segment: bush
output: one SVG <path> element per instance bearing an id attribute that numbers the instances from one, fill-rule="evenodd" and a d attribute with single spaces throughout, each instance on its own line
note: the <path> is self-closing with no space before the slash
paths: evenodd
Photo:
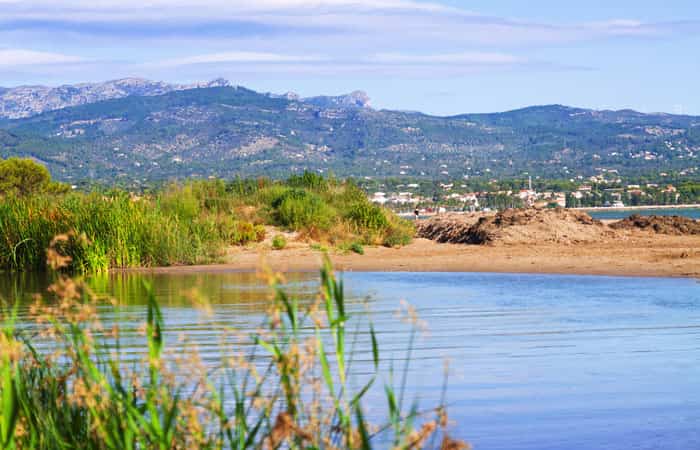
<path id="1" fill-rule="evenodd" d="M 255 242 L 261 242 L 264 240 L 266 233 L 264 226 L 260 225 L 255 225 L 249 222 L 243 221 L 234 221 L 230 236 L 229 243 L 233 245 L 243 245 Z"/>
<path id="2" fill-rule="evenodd" d="M 327 246 L 321 244 L 315 243 L 314 243 L 310 245 L 310 248 L 313 250 L 322 252 L 326 253 L 329 250 Z"/>
<path id="3" fill-rule="evenodd" d="M 350 246 L 350 250 L 360 255 L 364 255 L 364 249 L 362 245 L 358 242 L 353 242 Z"/>
<path id="4" fill-rule="evenodd" d="M 272 248 L 276 250 L 280 250 L 284 249 L 287 245 L 287 241 L 283 235 L 277 234 L 279 235 L 274 236 L 273 240 L 272 241 Z"/>
<path id="5" fill-rule="evenodd" d="M 349 209 L 345 216 L 356 226 L 358 230 L 368 231 L 380 231 L 385 229 L 390 225 L 384 210 L 380 206 L 369 203 L 366 199 L 365 201 L 353 203 Z"/>
<path id="6" fill-rule="evenodd" d="M 402 246 L 410 244 L 415 234 L 415 225 L 411 222 L 399 218 L 394 215 L 388 229 L 386 230 L 382 244 L 388 247 L 393 247 Z"/>
<path id="7" fill-rule="evenodd" d="M 329 206 L 316 194 L 300 189 L 288 189 L 272 202 L 273 214 L 276 224 L 297 231 L 304 229 L 311 230 L 315 229 L 325 231 L 331 227 L 335 216 L 333 209 Z"/>
<path id="8" fill-rule="evenodd" d="M 293 175 L 287 180 L 287 184 L 292 187 L 299 188 L 305 188 L 319 192 L 327 190 L 332 181 L 333 180 L 328 180 L 321 175 L 313 172 L 306 171 L 301 175 Z"/>
<path id="9" fill-rule="evenodd" d="M 30 159 L 10 158 L 6 160 L 0 160 L 0 195 L 4 195 L 23 196 L 38 193 L 66 193 L 70 188 L 66 185 L 52 182 L 49 171 L 44 166 Z"/>

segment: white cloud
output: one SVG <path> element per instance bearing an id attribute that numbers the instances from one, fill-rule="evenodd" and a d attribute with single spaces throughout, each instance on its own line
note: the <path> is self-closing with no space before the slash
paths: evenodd
<path id="1" fill-rule="evenodd" d="M 35 0 L 30 3 L 18 0 L 0 0 L 0 8 L 4 8 L 2 17 L 7 20 L 17 19 L 68 20 L 84 21 L 89 20 L 120 21 L 141 20 L 194 19 L 207 19 L 218 20 L 254 14 L 270 14 L 283 13 L 295 16 L 312 12 L 333 12 L 344 11 L 367 12 L 383 10 L 425 12 L 460 13 L 462 10 L 435 3 L 421 2 L 406 0 L 210 0 L 203 1 L 189 0 L 152 0 L 145 2 L 137 0 L 105 0 L 96 2 L 83 0 L 63 0 L 59 2 L 44 0 Z"/>
<path id="2" fill-rule="evenodd" d="M 125 67 L 136 73 L 165 73 L 172 68 L 214 75 L 219 67 L 234 72 L 262 73 L 269 77 L 271 64 L 280 73 L 340 74 L 387 73 L 410 76 L 436 70 L 452 73 L 519 68 L 576 69 L 558 49 L 570 44 L 600 40 L 654 38 L 700 33 L 699 22 L 688 21 L 681 24 L 647 23 L 621 17 L 599 22 L 538 22 L 531 20 L 481 15 L 465 9 L 442 4 L 440 0 L 62 0 L 0 0 L 0 42 L 20 42 L 31 48 L 53 48 L 59 41 L 65 52 L 104 58 L 103 72 Z M 70 71 L 80 59 L 66 55 L 17 50 L 15 54 L 0 55 L 0 65 L 43 64 L 65 64 Z M 544 60 L 553 58 L 569 62 Z"/>
<path id="3" fill-rule="evenodd" d="M 404 40 L 409 48 L 415 44 L 433 44 L 433 50 L 441 45 L 448 49 L 480 45 L 511 47 L 623 37 L 655 37 L 665 34 L 686 32 L 693 27 L 700 32 L 698 23 L 682 26 L 666 23 L 647 23 L 623 18 L 595 23 L 544 23 L 518 19 L 481 15 L 465 9 L 441 4 L 439 0 L 428 1 L 394 0 L 122 0 L 34 0 L 28 1 L 0 0 L 0 32 L 3 23 L 38 20 L 46 23 L 46 31 L 31 28 L 32 32 L 51 32 L 53 23 L 57 32 L 69 30 L 73 34 L 117 34 L 118 38 L 129 40 L 147 34 L 149 39 L 158 39 L 160 29 L 163 39 L 206 39 L 209 25 L 214 25 L 218 37 L 234 36 L 239 38 L 246 33 L 261 39 L 270 39 L 301 30 L 314 30 L 324 38 L 333 32 L 343 32 L 347 43 L 355 39 L 381 46 Z M 109 27 L 100 27 L 106 23 L 118 26 L 117 31 Z M 12 26 L 14 31 L 24 26 L 20 23 Z M 385 47 L 380 50 L 388 52 L 393 50 Z M 80 24 L 95 25 L 82 28 Z M 284 43 L 284 36 L 276 44 Z M 265 26 L 276 28 L 266 31 Z M 252 26 L 239 26 L 243 22 Z"/>
<path id="4" fill-rule="evenodd" d="M 377 63 L 394 64 L 418 64 L 469 65 L 508 65 L 525 63 L 528 61 L 513 55 L 503 53 L 481 52 L 466 52 L 462 53 L 436 54 L 419 55 L 390 53 L 374 55 L 370 60 Z"/>
<path id="5" fill-rule="evenodd" d="M 56 53 L 43 52 L 23 49 L 0 49 L 0 66 L 11 66 L 54 65 L 84 62 L 84 58 Z"/>
<path id="6" fill-rule="evenodd" d="M 314 56 L 303 56 L 258 52 L 241 52 L 227 52 L 198 55 L 162 61 L 158 62 L 157 65 L 164 66 L 178 66 L 204 64 L 239 63 L 257 63 L 264 64 L 287 63 L 320 62 L 324 59 Z"/>

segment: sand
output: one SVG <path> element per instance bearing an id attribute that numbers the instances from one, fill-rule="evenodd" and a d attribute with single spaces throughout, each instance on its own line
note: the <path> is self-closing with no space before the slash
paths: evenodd
<path id="1" fill-rule="evenodd" d="M 331 253 L 330 257 L 337 270 L 346 271 L 462 272 L 540 273 L 626 276 L 700 277 L 700 236 L 672 236 L 638 232 L 633 236 L 623 236 L 601 242 L 569 245 L 554 243 L 502 245 L 495 246 L 485 245 L 442 244 L 426 239 L 418 239 L 404 248 L 366 247 L 364 255 Z M 319 269 L 322 259 L 322 252 L 314 250 L 307 244 L 295 243 L 286 250 L 273 251 L 263 246 L 230 249 L 224 264 L 159 268 L 140 270 L 169 273 L 254 271 L 260 268 L 263 262 L 275 271 L 315 271 Z"/>
<path id="2" fill-rule="evenodd" d="M 693 232 L 700 224 L 692 219 L 660 217 L 641 221 L 603 222 L 591 219 L 585 212 L 565 210 L 531 210 L 510 210 L 496 214 L 447 215 L 422 221 L 417 224 L 418 237 L 409 245 L 401 248 L 365 247 L 365 254 L 331 252 L 329 256 L 337 270 L 350 271 L 463 272 L 536 273 L 629 276 L 688 277 L 700 278 L 700 234 Z M 281 231 L 269 228 L 264 242 L 248 247 L 229 248 L 222 264 L 145 269 L 140 270 L 173 273 L 240 271 L 254 271 L 266 266 L 276 271 L 317 271 L 321 266 L 324 253 L 313 248 L 294 233 L 285 233 L 289 246 L 283 250 L 271 250 L 271 237 Z"/>

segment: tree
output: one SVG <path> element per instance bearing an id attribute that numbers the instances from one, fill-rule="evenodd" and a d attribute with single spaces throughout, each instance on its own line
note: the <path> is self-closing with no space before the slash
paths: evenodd
<path id="1" fill-rule="evenodd" d="M 13 157 L 6 160 L 0 160 L 0 195 L 13 195 L 24 196 L 36 193 L 49 192 L 59 192 L 67 190 L 67 186 L 52 182 L 50 172 L 42 165 L 37 163 L 30 159 L 22 159 Z"/>

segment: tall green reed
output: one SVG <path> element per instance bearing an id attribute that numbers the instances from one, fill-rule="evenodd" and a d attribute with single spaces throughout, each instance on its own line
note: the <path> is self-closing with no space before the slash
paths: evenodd
<path id="1" fill-rule="evenodd" d="M 227 184 L 220 180 L 194 181 L 170 184 L 151 194 L 140 196 L 117 190 L 106 193 L 75 193 L 55 195 L 44 193 L 22 196 L 0 196 L 0 270 L 45 270 L 46 249 L 54 236 L 61 234 L 69 236 L 63 250 L 72 257 L 72 270 L 80 272 L 95 272 L 118 268 L 204 263 L 215 260 L 223 254 L 226 247 L 263 241 L 265 234 L 264 223 L 299 232 L 302 237 L 346 247 L 353 243 L 395 246 L 409 244 L 414 232 L 412 225 L 380 207 L 371 204 L 361 190 L 350 181 L 343 182 L 308 173 L 283 182 L 273 182 L 269 180 L 236 180 Z"/>

